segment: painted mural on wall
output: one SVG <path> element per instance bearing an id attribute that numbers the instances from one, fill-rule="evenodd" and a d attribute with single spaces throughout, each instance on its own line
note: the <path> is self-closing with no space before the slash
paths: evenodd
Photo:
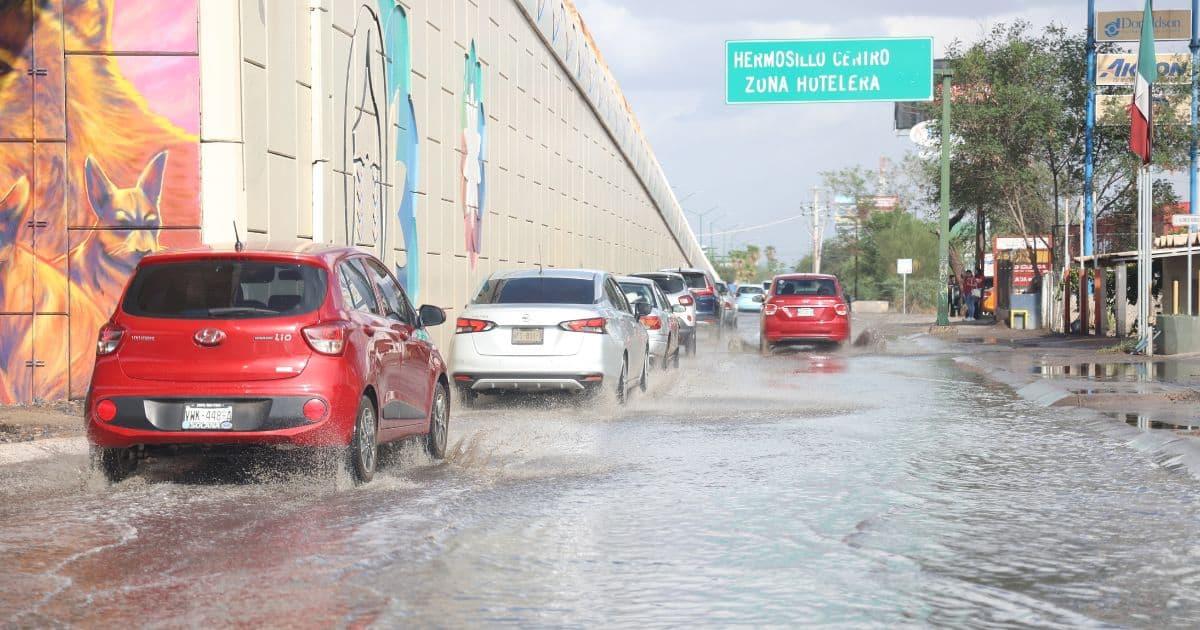
<path id="1" fill-rule="evenodd" d="M 384 48 L 387 52 L 385 63 L 385 91 L 387 102 L 388 120 L 396 123 L 394 138 L 390 138 L 393 158 L 401 170 L 395 183 L 399 200 L 396 210 L 407 254 L 405 264 L 396 266 L 395 272 L 412 300 L 418 300 L 421 256 L 416 220 L 416 207 L 419 170 L 419 136 L 411 86 L 411 36 L 407 11 L 395 0 L 377 0 L 382 23 Z"/>
<path id="2" fill-rule="evenodd" d="M 197 0 L 88 0 L 20 0 L 0 3 L 0 183 L 0 375 L 0 404 L 83 396 L 90 376 L 97 330 L 110 315 L 131 270 L 145 253 L 199 242 L 199 65 L 197 56 Z"/>
<path id="3" fill-rule="evenodd" d="M 478 58 L 474 41 L 465 57 L 464 86 L 460 114 L 461 139 L 463 156 L 461 165 L 462 187 L 460 196 L 463 206 L 465 244 L 471 269 L 475 270 L 482 247 L 482 231 L 485 214 L 486 182 L 486 124 L 487 118 L 483 101 L 483 86 L 482 65 Z"/>

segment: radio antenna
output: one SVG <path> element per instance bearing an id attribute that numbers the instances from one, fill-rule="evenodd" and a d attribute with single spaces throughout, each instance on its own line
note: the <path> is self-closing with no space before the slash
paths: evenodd
<path id="1" fill-rule="evenodd" d="M 235 252 L 242 252 L 245 247 L 244 243 L 241 241 L 239 233 L 237 228 L 236 220 L 233 221 L 233 229 L 235 237 Z"/>

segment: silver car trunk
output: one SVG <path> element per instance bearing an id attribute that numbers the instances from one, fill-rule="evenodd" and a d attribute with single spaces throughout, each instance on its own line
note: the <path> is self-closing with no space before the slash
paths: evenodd
<path id="1" fill-rule="evenodd" d="M 460 317 L 490 321 L 496 325 L 489 331 L 460 335 L 460 342 L 470 340 L 479 355 L 510 356 L 569 356 L 578 354 L 586 337 L 595 333 L 575 332 L 564 330 L 559 326 L 562 322 L 603 317 L 598 307 L 574 305 L 538 304 L 489 304 L 468 306 Z M 541 329 L 541 343 L 536 342 L 535 329 Z"/>

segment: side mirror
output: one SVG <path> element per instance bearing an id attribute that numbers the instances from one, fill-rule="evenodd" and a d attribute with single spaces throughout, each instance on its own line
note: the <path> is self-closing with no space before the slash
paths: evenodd
<path id="1" fill-rule="evenodd" d="M 638 302 L 634 305 L 635 315 L 639 318 L 647 316 L 651 314 L 653 309 L 651 305 L 643 301 L 644 302 Z"/>
<path id="2" fill-rule="evenodd" d="M 765 302 L 765 297 L 762 295 L 755 295 L 752 299 L 753 302 L 757 303 L 761 303 Z"/>
<path id="3" fill-rule="evenodd" d="M 672 307 L 672 312 L 675 313 L 682 313 L 686 312 L 686 308 L 681 305 L 677 304 Z"/>
<path id="4" fill-rule="evenodd" d="M 427 304 L 419 307 L 418 311 L 421 324 L 424 327 L 437 326 L 443 324 L 446 320 L 446 315 L 444 310 L 439 307 Z"/>

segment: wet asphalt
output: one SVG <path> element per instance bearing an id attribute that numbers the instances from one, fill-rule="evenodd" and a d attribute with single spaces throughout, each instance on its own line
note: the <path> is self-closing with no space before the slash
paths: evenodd
<path id="1" fill-rule="evenodd" d="M 450 457 L 435 464 L 411 444 L 389 453 L 373 484 L 355 489 L 311 472 L 295 458 L 154 462 L 131 480 L 109 487 L 87 476 L 83 458 L 58 458 L 0 468 L 0 622 L 7 625 L 290 626 L 647 626 L 823 624 L 841 626 L 1196 626 L 1200 621 L 1200 481 L 1153 459 L 1061 408 L 1040 408 L 955 366 L 953 352 L 920 338 L 898 339 L 881 349 L 803 350 L 758 357 L 754 316 L 743 314 L 739 333 L 708 341 L 680 370 L 653 373 L 649 391 L 620 408 L 608 403 L 586 406 L 555 398 L 495 401 L 452 413 Z"/>

